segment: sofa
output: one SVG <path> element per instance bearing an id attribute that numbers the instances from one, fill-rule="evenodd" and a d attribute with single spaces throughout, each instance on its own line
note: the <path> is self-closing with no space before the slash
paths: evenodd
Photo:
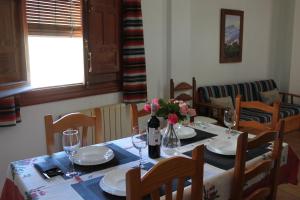
<path id="1" fill-rule="evenodd" d="M 261 92 L 271 91 L 277 89 L 277 86 L 274 80 L 262 80 L 250 82 L 239 83 L 223 85 L 202 86 L 198 88 L 197 93 L 197 109 L 200 114 L 215 118 L 222 124 L 223 118 L 224 106 L 216 105 L 211 102 L 212 99 L 216 99 L 224 97 L 230 97 L 234 106 L 235 104 L 235 99 L 238 94 L 242 96 L 242 101 L 262 101 Z M 300 99 L 299 95 L 282 92 L 279 92 L 280 98 L 280 117 L 286 121 L 284 131 L 289 132 L 295 130 L 300 129 L 300 105 L 293 102 L 296 97 Z M 254 109 L 242 109 L 241 112 L 240 120 L 251 120 L 255 120 L 264 123 L 270 122 L 272 117 L 270 113 L 264 112 L 259 111 Z"/>

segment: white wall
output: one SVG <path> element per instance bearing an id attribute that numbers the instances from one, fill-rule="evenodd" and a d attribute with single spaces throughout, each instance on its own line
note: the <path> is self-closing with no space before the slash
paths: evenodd
<path id="1" fill-rule="evenodd" d="M 0 128 L 0 187 L 2 188 L 3 181 L 6 175 L 6 171 L 8 166 L 11 161 L 16 160 L 23 159 L 46 154 L 45 134 L 44 121 L 44 115 L 49 114 L 56 115 L 64 113 L 68 113 L 93 107 L 110 104 L 121 102 L 120 101 L 121 96 L 120 93 L 114 93 L 112 94 L 95 96 L 64 101 L 57 102 L 24 107 L 21 108 L 21 112 L 22 122 L 13 127 Z"/>
<path id="2" fill-rule="evenodd" d="M 191 0 L 191 52 L 192 56 L 190 70 L 192 70 L 192 74 L 197 78 L 197 84 L 202 85 L 238 82 L 243 81 L 264 79 L 269 78 L 268 68 L 269 64 L 271 26 L 272 6 L 272 0 L 228 0 L 224 1 L 214 0 Z M 220 25 L 220 8 L 244 10 L 244 28 L 243 51 L 242 63 L 219 64 Z"/>
<path id="3" fill-rule="evenodd" d="M 293 39 L 292 52 L 291 64 L 290 77 L 290 91 L 291 93 L 300 94 L 300 1 L 298 0 L 296 0 L 295 5 L 294 25 Z"/>
<path id="4" fill-rule="evenodd" d="M 121 102 L 121 93 L 113 93 L 115 94 L 101 95 L 69 100 L 56 102 L 25 107 L 21 107 L 21 112 L 22 122 L 14 127 L 0 128 L 0 190 L 1 192 L 3 182 L 6 175 L 6 171 L 9 164 L 12 161 L 36 156 L 46 154 L 45 137 L 44 124 L 43 117 L 47 114 L 51 114 L 55 115 L 77 111 L 99 106 L 113 104 Z M 167 5 L 166 1 L 156 0 L 142 0 L 142 6 L 144 18 L 145 42 L 146 49 L 147 77 L 148 94 L 149 98 L 157 97 L 158 96 L 162 97 L 166 94 L 168 79 L 165 78 L 167 73 L 166 48 L 166 27 L 167 13 L 165 12 Z"/>
<path id="5" fill-rule="evenodd" d="M 142 5 L 144 20 L 146 61 L 147 69 L 148 97 L 168 97 L 169 78 L 173 77 L 177 81 L 191 81 L 192 76 L 196 76 L 198 85 L 204 85 L 271 78 L 276 75 L 271 73 L 275 53 L 271 51 L 274 40 L 272 31 L 274 27 L 271 19 L 274 13 L 274 7 L 273 2 L 278 0 L 228 0 L 224 1 L 214 0 L 142 0 Z M 46 153 L 43 118 L 45 114 L 57 114 L 70 112 L 98 106 L 121 102 L 121 93 L 102 95 L 25 107 L 21 108 L 22 122 L 15 127 L 0 128 L 0 188 L 6 173 L 9 162 Z M 220 8 L 245 10 L 243 54 L 243 62 L 236 64 L 219 64 L 219 36 Z M 293 47 L 293 59 L 292 72 L 295 78 L 291 78 L 292 84 L 299 86 L 296 75 L 299 71 L 299 41 L 298 37 Z M 298 31 L 295 35 L 299 32 L 299 0 L 297 4 L 298 18 L 298 24 L 294 23 Z M 278 68 L 284 68 L 281 64 Z"/>
<path id="6" fill-rule="evenodd" d="M 270 61 L 269 72 L 270 76 L 274 78 L 277 84 L 281 91 L 288 91 L 289 89 L 290 72 L 291 66 L 292 43 L 293 39 L 293 30 L 294 8 L 295 0 L 284 0 L 286 1 L 278 0 L 273 0 L 272 28 L 271 36 L 270 57 Z"/>
<path id="7" fill-rule="evenodd" d="M 159 97 L 157 96 L 164 97 L 167 89 L 167 81 L 166 77 L 167 71 L 167 33 L 166 35 L 167 29 L 167 12 L 166 14 L 167 6 L 167 1 L 155 0 L 143 0 L 142 3 L 143 16 L 144 28 L 144 37 L 146 58 L 147 74 L 148 98 Z"/>

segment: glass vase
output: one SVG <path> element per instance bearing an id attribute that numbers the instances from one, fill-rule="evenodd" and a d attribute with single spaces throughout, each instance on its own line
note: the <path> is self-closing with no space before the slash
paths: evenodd
<path id="1" fill-rule="evenodd" d="M 177 135 L 173 124 L 168 123 L 167 127 L 164 133 L 162 140 L 162 147 L 163 151 L 167 154 L 176 154 L 176 148 L 181 146 L 180 140 Z"/>

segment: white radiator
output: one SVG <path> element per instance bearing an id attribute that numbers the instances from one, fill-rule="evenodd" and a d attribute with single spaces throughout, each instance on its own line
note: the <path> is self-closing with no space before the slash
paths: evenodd
<path id="1" fill-rule="evenodd" d="M 100 107 L 101 115 L 101 136 L 102 142 L 106 142 L 130 136 L 131 132 L 131 116 L 130 105 L 125 104 L 121 103 L 119 104 L 109 105 Z M 94 128 L 90 126 L 88 130 L 88 134 L 87 143 L 88 145 L 95 144 L 94 137 Z M 95 108 L 85 110 L 75 111 L 73 112 L 79 112 L 89 116 L 95 115 L 94 110 Z M 139 119 L 139 126 L 145 127 L 150 116 L 146 116 Z M 61 138 L 61 134 L 57 134 L 56 139 L 57 149 L 62 151 Z M 68 113 L 64 113 L 57 117 L 57 119 L 62 116 Z M 141 109 L 143 104 L 137 106 Z"/>
<path id="2" fill-rule="evenodd" d="M 102 107 L 100 108 L 102 117 L 102 123 L 101 121 L 102 126 L 101 135 L 103 139 L 103 142 L 123 138 L 129 136 L 131 132 L 131 118 L 130 105 L 120 104 L 114 104 L 116 105 L 111 105 Z"/>

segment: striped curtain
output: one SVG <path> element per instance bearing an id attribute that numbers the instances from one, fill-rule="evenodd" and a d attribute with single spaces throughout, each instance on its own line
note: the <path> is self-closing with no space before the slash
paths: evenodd
<path id="1" fill-rule="evenodd" d="M 16 98 L 14 97 L 8 97 L 6 98 L 0 99 L 0 127 L 13 126 L 17 123 L 21 121 L 20 116 L 20 109 L 19 104 Z"/>
<path id="2" fill-rule="evenodd" d="M 141 6 L 141 0 L 123 0 L 123 38 L 123 97 L 124 103 L 134 103 L 145 102 L 147 99 L 146 72 L 145 55 L 144 47 L 143 30 L 143 26 Z"/>

